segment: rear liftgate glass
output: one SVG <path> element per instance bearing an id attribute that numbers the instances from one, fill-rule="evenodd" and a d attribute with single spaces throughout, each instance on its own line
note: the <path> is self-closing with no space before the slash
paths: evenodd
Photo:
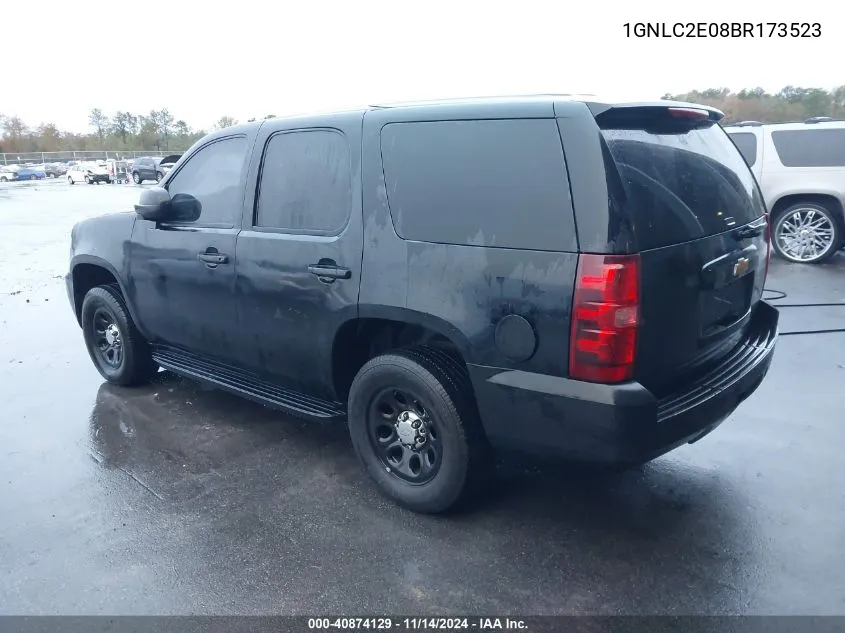
<path id="1" fill-rule="evenodd" d="M 636 379 L 657 393 L 670 389 L 673 383 L 716 362 L 742 340 L 763 289 L 770 253 L 767 218 L 757 183 L 738 150 L 718 124 L 720 113 L 706 109 L 666 106 L 618 107 L 595 114 L 602 134 L 611 206 L 630 224 L 637 253 L 622 255 L 581 255 L 574 300 L 570 373 L 574 378 L 607 383 Z"/>

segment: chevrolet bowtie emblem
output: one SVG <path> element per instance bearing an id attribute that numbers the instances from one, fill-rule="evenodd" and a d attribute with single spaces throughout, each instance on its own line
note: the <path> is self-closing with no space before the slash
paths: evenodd
<path id="1" fill-rule="evenodd" d="M 750 262 L 749 258 L 743 257 L 735 262 L 733 269 L 733 276 L 738 277 L 744 274 L 749 270 L 750 266 Z"/>

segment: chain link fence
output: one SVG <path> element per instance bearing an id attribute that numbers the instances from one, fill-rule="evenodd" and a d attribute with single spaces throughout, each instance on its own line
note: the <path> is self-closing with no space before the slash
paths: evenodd
<path id="1" fill-rule="evenodd" d="M 184 153 L 184 150 L 169 149 L 161 151 L 137 151 L 115 150 L 73 150 L 50 152 L 34 152 L 0 153 L 0 165 L 12 165 L 32 163 L 38 164 L 74 161 L 89 161 L 115 159 L 120 160 L 134 159 L 141 156 L 163 156 Z"/>

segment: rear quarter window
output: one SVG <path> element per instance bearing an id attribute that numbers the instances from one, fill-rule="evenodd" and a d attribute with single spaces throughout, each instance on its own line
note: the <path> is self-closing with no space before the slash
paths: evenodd
<path id="1" fill-rule="evenodd" d="M 390 123 L 381 130 L 381 146 L 388 201 L 395 228 L 402 239 L 449 244 L 554 251 L 572 251 L 577 250 L 572 207 L 563 151 L 555 121 L 550 119 L 527 119 Z"/>
<path id="2" fill-rule="evenodd" d="M 785 167 L 845 167 L 845 129 L 809 129 L 807 130 L 776 130 L 771 132 L 772 140 L 779 158 Z"/>

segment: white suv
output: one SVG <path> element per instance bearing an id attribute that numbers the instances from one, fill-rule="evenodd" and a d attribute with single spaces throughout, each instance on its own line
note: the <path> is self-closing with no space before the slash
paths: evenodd
<path id="1" fill-rule="evenodd" d="M 760 185 L 766 206 L 770 210 L 773 229 L 772 244 L 776 253 L 787 260 L 803 263 L 819 263 L 833 256 L 843 245 L 845 228 L 845 121 L 835 121 L 823 116 L 800 123 L 766 124 L 751 121 L 724 127 L 750 167 Z"/>

